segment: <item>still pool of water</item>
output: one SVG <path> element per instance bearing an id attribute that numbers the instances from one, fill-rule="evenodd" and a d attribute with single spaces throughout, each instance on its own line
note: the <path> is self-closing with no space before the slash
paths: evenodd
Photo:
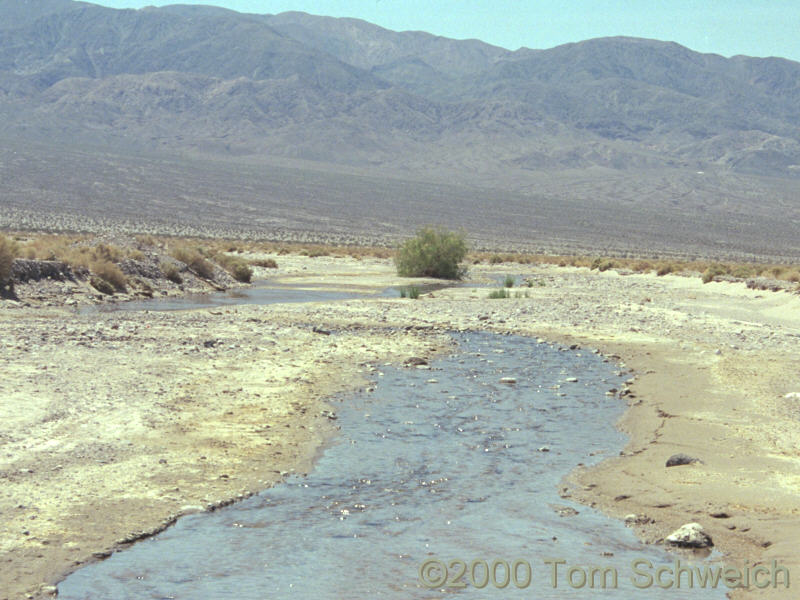
<path id="1" fill-rule="evenodd" d="M 213 513 L 188 516 L 163 533 L 74 573 L 59 585 L 59 599 L 204 600 L 231 599 L 254 600 L 290 598 L 324 600 L 381 598 L 418 599 L 449 597 L 550 599 L 610 597 L 623 599 L 679 597 L 682 591 L 632 588 L 630 561 L 647 558 L 655 567 L 670 565 L 675 558 L 659 548 L 641 544 L 623 524 L 558 496 L 558 482 L 581 461 L 588 464 L 619 452 L 625 438 L 612 426 L 623 410 L 622 402 L 604 393 L 621 383 L 612 366 L 589 352 L 568 352 L 521 337 L 477 334 L 457 334 L 458 350 L 428 370 L 384 368 L 375 391 L 342 398 L 338 410 L 340 431 L 307 477 L 295 476 L 249 499 Z M 419 566 L 434 557 L 444 561 L 521 560 L 516 585 L 525 584 L 525 564 L 531 565 L 531 583 L 522 590 L 517 586 L 476 588 L 465 575 L 466 587 L 425 587 L 419 580 Z M 619 589 L 572 589 L 566 579 L 565 568 L 579 565 L 617 569 Z M 725 590 L 692 589 L 690 597 L 723 599 Z M 554 590 L 547 558 L 563 559 Z M 502 584 L 505 572 L 501 562 L 495 578 Z M 483 570 L 478 562 L 475 583 L 481 584 Z M 499 383 L 502 377 L 515 377 L 516 384 Z"/>
<path id="2" fill-rule="evenodd" d="M 274 284 L 261 280 L 252 286 L 211 293 L 189 294 L 179 297 L 167 297 L 83 306 L 77 309 L 78 314 L 91 314 L 99 312 L 134 311 L 167 311 L 186 310 L 244 305 L 264 305 L 282 303 L 326 302 L 374 296 L 385 297 L 401 297 L 401 289 L 407 289 L 413 286 L 396 286 L 386 288 L 378 293 L 353 290 L 347 291 L 335 286 L 328 289 L 324 286 L 307 287 L 302 285 L 282 284 Z M 427 284 L 415 286 L 422 294 L 450 287 L 449 283 L 442 284 Z"/>

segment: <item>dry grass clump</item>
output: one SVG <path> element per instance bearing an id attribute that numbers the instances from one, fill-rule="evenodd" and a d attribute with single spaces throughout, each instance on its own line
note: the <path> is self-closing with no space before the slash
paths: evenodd
<path id="1" fill-rule="evenodd" d="M 223 253 L 219 253 L 212 258 L 224 269 L 228 272 L 238 281 L 248 283 L 251 281 L 253 272 L 249 264 L 243 258 L 235 257 Z"/>
<path id="2" fill-rule="evenodd" d="M 213 279 L 214 275 L 214 269 L 212 264 L 202 256 L 199 250 L 185 245 L 173 247 L 170 253 L 173 258 L 183 263 L 199 277 L 207 279 Z"/>
<path id="3" fill-rule="evenodd" d="M 250 265 L 264 268 L 277 269 L 278 265 L 274 259 L 270 258 L 264 259 L 253 259 L 249 261 Z"/>
<path id="4" fill-rule="evenodd" d="M 163 263 L 159 266 L 165 278 L 177 284 L 183 284 L 183 279 L 180 273 L 180 269 L 175 264 L 171 263 Z"/>
<path id="5" fill-rule="evenodd" d="M 327 256 L 331 254 L 329 249 L 323 246 L 310 246 L 300 250 L 300 255 L 305 256 L 312 258 Z"/>
<path id="6" fill-rule="evenodd" d="M 1 285 L 10 280 L 13 262 L 16 257 L 19 250 L 18 245 L 12 240 L 1 234 L 0 235 L 0 285 Z"/>
<path id="7" fill-rule="evenodd" d="M 110 262 L 101 260 L 96 260 L 91 265 L 90 270 L 93 274 L 112 285 L 115 290 L 124 292 L 127 284 L 127 278 L 116 265 Z"/>
<path id="8" fill-rule="evenodd" d="M 597 270 L 602 272 L 614 268 L 620 268 L 620 264 L 616 261 L 612 259 L 598 257 L 593 260 L 590 268 L 593 270 Z"/>
<path id="9" fill-rule="evenodd" d="M 657 264 L 656 271 L 656 276 L 663 276 L 675 272 L 676 268 L 674 264 L 669 262 L 662 262 Z"/>
<path id="10" fill-rule="evenodd" d="M 83 236 L 59 235 L 41 235 L 20 246 L 18 252 L 21 257 L 36 260 L 50 260 L 62 262 L 74 268 L 88 270 L 93 276 L 89 282 L 102 293 L 112 294 L 116 291 L 126 291 L 127 278 L 115 264 L 129 256 L 128 252 L 112 244 L 100 243 L 91 246 L 89 237 Z"/>
<path id="11" fill-rule="evenodd" d="M 728 274 L 728 269 L 723 265 L 719 264 L 715 264 L 708 267 L 703 273 L 701 277 L 703 283 L 708 283 L 714 280 L 715 277 Z"/>

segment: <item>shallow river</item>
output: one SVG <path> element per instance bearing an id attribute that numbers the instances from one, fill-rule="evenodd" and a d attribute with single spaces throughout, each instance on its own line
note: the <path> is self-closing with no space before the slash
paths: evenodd
<path id="1" fill-rule="evenodd" d="M 73 574 L 59 585 L 59 599 L 257 600 L 290 598 L 324 600 L 383 598 L 414 599 L 449 597 L 550 599 L 612 597 L 627 600 L 638 598 L 724 598 L 724 590 L 635 589 L 631 584 L 633 559 L 649 560 L 654 568 L 639 567 L 651 575 L 658 566 L 670 566 L 677 555 L 639 543 L 623 524 L 558 496 L 558 482 L 580 462 L 589 464 L 620 451 L 625 439 L 613 426 L 623 409 L 621 401 L 604 393 L 622 382 L 613 365 L 586 351 L 563 351 L 527 338 L 484 334 L 457 334 L 458 351 L 434 363 L 431 370 L 382 368 L 375 391 L 343 398 L 337 408 L 341 430 L 307 477 L 294 476 L 252 498 L 213 513 L 188 516 L 163 533 Z M 618 589 L 600 589 L 604 577 L 587 578 L 583 588 L 572 588 L 565 573 L 569 567 L 593 565 L 616 571 Z M 458 580 L 459 564 L 454 563 L 445 582 L 432 590 L 420 581 L 420 565 L 430 560 L 464 561 L 468 573 Z M 434 561 L 423 571 L 432 586 L 441 570 Z M 495 563 L 494 576 L 483 590 L 484 564 Z M 511 583 L 502 590 L 507 574 L 503 561 L 515 567 Z M 550 559 L 562 560 L 554 582 Z M 582 570 L 573 570 L 572 584 L 580 585 Z M 516 377 L 516 384 L 499 383 L 502 377 Z M 613 582 L 610 570 L 604 579 L 610 588 Z M 636 577 L 640 586 L 647 583 L 644 575 Z"/>

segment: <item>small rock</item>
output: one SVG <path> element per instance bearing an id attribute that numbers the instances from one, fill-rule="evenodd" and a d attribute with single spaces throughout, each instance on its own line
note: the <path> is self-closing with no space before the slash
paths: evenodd
<path id="1" fill-rule="evenodd" d="M 650 523 L 651 519 L 645 515 L 639 514 L 627 514 L 624 519 L 626 525 L 642 525 Z"/>
<path id="2" fill-rule="evenodd" d="M 418 366 L 427 365 L 428 361 L 423 358 L 417 357 L 410 357 L 403 362 L 407 366 Z"/>
<path id="3" fill-rule="evenodd" d="M 787 393 L 784 397 L 784 399 L 789 400 L 800 400 L 800 392 L 790 392 L 792 393 Z"/>
<path id="4" fill-rule="evenodd" d="M 679 453 L 671 456 L 669 458 L 666 462 L 666 467 L 672 467 L 686 465 L 691 464 L 697 462 L 703 462 L 699 459 L 688 455 L 683 453 Z"/>
<path id="5" fill-rule="evenodd" d="M 536 449 L 540 452 L 549 452 L 550 450 L 551 449 L 547 446 L 543 446 Z"/>
<path id="6" fill-rule="evenodd" d="M 507 384 L 515 384 L 517 383 L 517 379 L 512 377 L 504 377 L 499 380 L 500 383 Z"/>
<path id="7" fill-rule="evenodd" d="M 550 506 L 559 516 L 564 517 L 574 516 L 579 514 L 578 511 L 571 507 L 559 505 L 551 505 Z"/>
<path id="8" fill-rule="evenodd" d="M 689 523 L 682 526 L 667 537 L 666 540 L 669 544 L 682 547 L 697 548 L 705 548 L 713 546 L 713 542 L 710 536 L 705 533 L 701 525 L 697 523 Z"/>
<path id="9" fill-rule="evenodd" d="M 565 382 L 572 383 L 578 382 L 578 378 L 576 377 L 569 377 L 564 380 Z"/>

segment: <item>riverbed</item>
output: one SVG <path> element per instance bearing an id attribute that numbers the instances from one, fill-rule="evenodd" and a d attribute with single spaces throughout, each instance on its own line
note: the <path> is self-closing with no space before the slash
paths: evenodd
<path id="1" fill-rule="evenodd" d="M 579 463 L 591 464 L 620 452 L 625 438 L 613 426 L 624 406 L 608 389 L 619 388 L 627 375 L 591 351 L 568 350 L 523 337 L 481 333 L 456 334 L 457 349 L 451 356 L 435 361 L 430 368 L 382 368 L 376 373 L 374 391 L 339 397 L 337 414 L 340 430 L 306 477 L 295 476 L 247 500 L 216 512 L 185 517 L 169 530 L 73 574 L 59 585 L 59 597 L 73 600 L 104 598 L 208 600 L 233 597 L 249 600 L 268 598 L 426 598 L 458 592 L 469 597 L 487 597 L 530 598 L 590 598 L 605 586 L 621 597 L 673 598 L 675 591 L 633 588 L 631 563 L 638 559 L 660 566 L 675 559 L 659 547 L 643 545 L 624 525 L 559 495 L 559 481 Z M 436 586 L 435 572 L 420 566 L 438 560 L 439 569 L 458 560 L 475 567 L 457 579 L 458 565 Z M 566 577 L 569 566 L 610 568 L 606 576 L 582 583 L 578 574 Z M 693 598 L 724 598 L 723 590 L 692 590 Z"/>

